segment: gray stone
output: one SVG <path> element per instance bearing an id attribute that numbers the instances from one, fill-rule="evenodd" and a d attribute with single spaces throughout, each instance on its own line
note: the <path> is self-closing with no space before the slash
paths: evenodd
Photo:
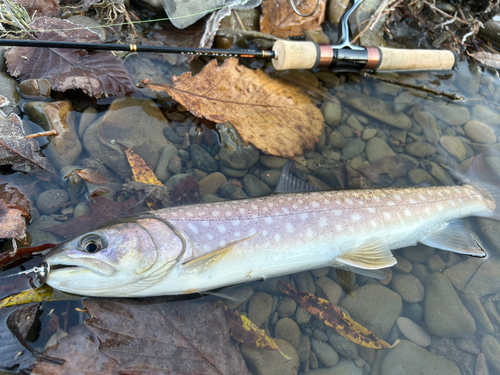
<path id="1" fill-rule="evenodd" d="M 191 144 L 189 148 L 190 156 L 193 163 L 195 167 L 207 173 L 212 173 L 218 170 L 219 168 L 218 162 L 204 149 L 200 146 L 196 144 Z"/>
<path id="2" fill-rule="evenodd" d="M 260 175 L 260 178 L 264 183 L 272 188 L 275 188 L 278 183 L 281 173 L 281 171 L 277 170 L 265 170 L 267 171 L 263 171 Z"/>
<path id="3" fill-rule="evenodd" d="M 500 253 L 500 226 L 499 221 L 494 220 L 486 218 L 476 218 L 477 225 L 482 235 L 483 235 L 494 245 L 491 250 L 493 250 L 497 253 Z"/>
<path id="4" fill-rule="evenodd" d="M 318 369 L 316 370 L 311 370 L 307 372 L 307 375 L 362 375 L 363 373 L 362 369 L 356 366 L 353 362 L 341 359 L 334 367 Z"/>
<path id="5" fill-rule="evenodd" d="M 464 130 L 466 135 L 470 140 L 474 142 L 494 144 L 497 139 L 494 130 L 488 125 L 483 122 L 477 121 L 468 121 L 464 126 Z"/>
<path id="6" fill-rule="evenodd" d="M 443 185 L 450 186 L 454 185 L 454 181 L 453 180 L 446 171 L 437 164 L 433 162 L 430 162 L 431 167 L 430 172 L 431 175 Z"/>
<path id="7" fill-rule="evenodd" d="M 314 269 L 310 271 L 313 276 L 317 278 L 321 278 L 327 275 L 330 270 L 330 267 L 326 266 L 328 267 L 325 267 Z"/>
<path id="8" fill-rule="evenodd" d="M 483 353 L 480 353 L 477 358 L 476 363 L 475 371 L 474 375 L 490 375 L 489 369 L 487 364 L 486 357 Z"/>
<path id="9" fill-rule="evenodd" d="M 392 280 L 392 284 L 395 290 L 401 297 L 404 302 L 412 303 L 416 303 L 422 301 L 424 297 L 424 287 L 418 278 L 411 274 L 405 274 L 401 275 L 394 275 Z"/>
<path id="10" fill-rule="evenodd" d="M 368 284 L 356 290 L 356 293 L 347 296 L 340 301 L 339 306 L 347 310 L 352 319 L 374 333 L 378 337 L 383 339 L 386 338 L 400 313 L 402 305 L 401 297 L 396 293 L 381 285 L 373 284 Z"/>
<path id="11" fill-rule="evenodd" d="M 297 323 L 297 324 L 301 325 L 309 323 L 310 320 L 312 316 L 308 311 L 299 306 L 298 305 L 295 315 L 295 320 Z"/>
<path id="12" fill-rule="evenodd" d="M 332 148 L 337 150 L 345 147 L 346 143 L 345 137 L 344 137 L 340 131 L 334 130 L 330 135 L 330 145 Z"/>
<path id="13" fill-rule="evenodd" d="M 351 159 L 361 154 L 364 150 L 366 142 L 364 141 L 360 138 L 354 138 L 343 147 L 341 151 L 343 157 L 348 158 L 346 159 Z"/>
<path id="14" fill-rule="evenodd" d="M 452 362 L 440 356 L 435 355 L 415 344 L 403 339 L 400 343 L 390 350 L 384 359 L 381 368 L 381 375 L 388 375 L 417 374 L 434 375 L 461 375 L 459 368 Z"/>
<path id="15" fill-rule="evenodd" d="M 33 246 L 37 246 L 41 244 L 52 243 L 57 243 L 61 242 L 61 237 L 54 234 L 45 230 L 46 229 L 63 223 L 55 220 L 51 217 L 46 215 L 42 215 L 30 224 L 26 229 L 28 233 L 32 236 L 33 242 L 30 244 Z"/>
<path id="16" fill-rule="evenodd" d="M 219 164 L 220 170 L 222 173 L 228 177 L 234 177 L 239 178 L 244 176 L 248 173 L 248 169 L 234 169 L 226 166 L 224 163 L 220 162 Z"/>
<path id="17" fill-rule="evenodd" d="M 268 195 L 272 193 L 272 189 L 270 187 L 253 175 L 248 174 L 244 176 L 242 183 L 243 183 L 243 189 L 249 197 L 257 197 L 265 195 Z"/>
<path id="18" fill-rule="evenodd" d="M 486 360 L 491 367 L 496 373 L 500 373 L 500 344 L 496 338 L 490 335 L 484 335 L 481 341 L 481 349 L 485 356 Z"/>
<path id="19" fill-rule="evenodd" d="M 443 272 L 449 279 L 452 284 L 457 290 L 462 291 L 473 276 L 479 267 L 484 261 L 483 259 L 469 257 L 465 261 L 452 266 L 453 267 L 448 268 Z"/>
<path id="20" fill-rule="evenodd" d="M 318 296 L 327 300 L 336 306 L 344 294 L 341 287 L 331 279 L 325 276 L 323 276 L 316 280 L 316 292 Z"/>
<path id="21" fill-rule="evenodd" d="M 434 145 L 438 143 L 440 136 L 436 121 L 433 116 L 429 113 L 421 111 L 413 113 L 413 117 L 421 128 L 428 142 Z"/>
<path id="22" fill-rule="evenodd" d="M 338 361 L 338 356 L 334 349 L 330 345 L 325 342 L 319 341 L 315 339 L 311 339 L 311 348 L 314 353 L 318 359 L 323 365 L 327 367 L 331 367 L 335 365 Z"/>
<path id="23" fill-rule="evenodd" d="M 476 326 L 474 320 L 462 303 L 447 276 L 440 273 L 434 273 L 428 277 L 425 288 L 426 294 L 424 302 L 425 314 L 425 322 L 427 327 L 431 333 L 439 336 L 450 337 L 466 337 L 472 335 L 476 332 Z"/>
<path id="24" fill-rule="evenodd" d="M 500 125 L 500 115 L 489 107 L 482 104 L 477 104 L 472 108 L 471 115 L 472 119 L 485 123 L 491 126 L 496 126 Z"/>
<path id="25" fill-rule="evenodd" d="M 410 180 L 413 185 L 418 185 L 422 184 L 434 186 L 438 184 L 436 182 L 434 179 L 429 173 L 422 169 L 418 168 L 413 168 L 408 172 L 408 176 Z"/>
<path id="26" fill-rule="evenodd" d="M 311 275 L 308 271 L 302 271 L 304 272 L 300 272 L 293 275 L 293 279 L 295 280 L 296 288 L 299 290 L 310 293 L 314 295 L 315 293 L 315 284 L 313 279 Z"/>
<path id="27" fill-rule="evenodd" d="M 472 316 L 474 317 L 475 321 L 479 323 L 487 333 L 492 334 L 496 331 L 495 330 L 481 302 L 476 294 L 470 292 L 466 292 L 461 297 L 464 305 Z"/>
<path id="28" fill-rule="evenodd" d="M 97 110 L 93 107 L 88 107 L 83 111 L 81 115 L 80 120 L 78 127 L 78 134 L 80 139 L 82 139 L 85 132 L 88 127 L 89 126 L 99 118 L 99 114 Z"/>
<path id="29" fill-rule="evenodd" d="M 178 156 L 174 156 L 170 159 L 168 167 L 168 171 L 173 174 L 180 174 L 182 171 L 182 161 L 180 157 Z"/>
<path id="30" fill-rule="evenodd" d="M 500 259 L 496 258 L 490 258 L 483 262 L 480 266 L 467 285 L 464 291 L 470 291 L 476 294 L 480 298 L 488 294 L 499 293 L 500 291 Z"/>
<path id="31" fill-rule="evenodd" d="M 359 356 L 357 346 L 352 342 L 337 333 L 336 331 L 329 327 L 326 327 L 326 333 L 328 337 L 328 340 L 333 349 L 339 354 L 349 359 L 357 359 Z"/>
<path id="32" fill-rule="evenodd" d="M 411 155 L 416 157 L 423 158 L 434 155 L 436 151 L 436 150 L 431 144 L 417 141 L 418 142 L 413 142 L 408 145 L 405 149 L 407 153 Z"/>
<path id="33" fill-rule="evenodd" d="M 299 364 L 300 364 L 298 355 L 294 347 L 285 341 L 278 339 L 274 339 L 280 351 L 272 350 L 258 349 L 254 347 L 243 344 L 240 346 L 247 365 L 252 374 L 257 375 L 292 375 L 296 373 L 294 369 L 298 368 Z M 290 360 L 286 360 L 280 352 L 281 352 L 290 357 Z"/>
<path id="34" fill-rule="evenodd" d="M 422 347 L 428 347 L 431 343 L 431 337 L 417 324 L 411 320 L 407 318 L 403 317 L 399 317 L 397 320 L 397 326 L 401 333 L 409 340 L 418 345 Z"/>
<path id="35" fill-rule="evenodd" d="M 84 201 L 85 202 L 80 202 L 80 203 L 76 205 L 74 210 L 73 217 L 75 218 L 86 215 L 86 214 L 90 213 L 90 208 L 89 203 Z"/>
<path id="36" fill-rule="evenodd" d="M 322 107 L 322 112 L 326 123 L 331 126 L 337 125 L 340 122 L 342 111 L 341 107 L 339 103 L 325 102 Z"/>
<path id="37" fill-rule="evenodd" d="M 472 374 L 474 370 L 475 356 L 470 354 L 459 351 L 455 344 L 453 339 L 447 338 L 433 337 L 432 342 L 428 350 L 432 353 L 439 356 L 443 357 L 453 362 L 460 369 L 463 374 Z"/>
<path id="38" fill-rule="evenodd" d="M 185 174 L 179 174 L 171 176 L 164 184 L 165 186 L 169 186 L 178 184 L 182 180 L 191 175 L 189 174 L 183 173 Z"/>
<path id="39" fill-rule="evenodd" d="M 403 256 L 408 260 L 413 263 L 423 263 L 434 253 L 434 249 L 429 247 L 422 244 L 417 244 L 419 245 L 404 248 L 402 251 Z"/>
<path id="40" fill-rule="evenodd" d="M 383 158 L 396 155 L 394 152 L 382 138 L 376 137 L 369 140 L 366 145 L 366 154 L 368 159 L 371 164 L 375 164 Z"/>
<path id="41" fill-rule="evenodd" d="M 268 169 L 279 170 L 281 170 L 288 160 L 288 159 L 283 158 L 275 156 L 261 154 L 259 158 L 259 163 L 263 166 Z"/>
<path id="42" fill-rule="evenodd" d="M 221 186 L 227 182 L 227 178 L 220 172 L 216 172 L 211 174 L 199 181 L 200 193 L 201 195 L 210 194 L 217 194 Z"/>
<path id="43" fill-rule="evenodd" d="M 404 306 L 403 310 L 402 315 L 415 322 L 418 322 L 423 321 L 424 317 L 424 309 L 422 304 L 418 303 L 405 303 Z"/>
<path id="44" fill-rule="evenodd" d="M 364 129 L 361 138 L 365 141 L 367 141 L 372 138 L 377 134 L 377 129 L 367 128 L 368 129 Z"/>
<path id="45" fill-rule="evenodd" d="M 427 265 L 430 272 L 439 272 L 443 271 L 446 267 L 446 262 L 437 254 L 432 254 L 427 260 Z"/>
<path id="46" fill-rule="evenodd" d="M 465 107 L 455 105 L 443 102 L 436 102 L 425 106 L 423 109 L 434 117 L 450 125 L 457 126 L 464 124 L 470 120 L 470 115 L 469 110 Z"/>
<path id="47" fill-rule="evenodd" d="M 220 188 L 219 195 L 223 198 L 234 200 L 235 199 L 241 199 L 248 198 L 248 197 L 244 191 L 240 187 L 228 182 L 225 182 Z"/>
<path id="48" fill-rule="evenodd" d="M 419 104 L 425 96 L 425 94 L 419 93 L 415 91 L 407 91 L 405 90 L 397 96 L 394 100 L 394 109 L 396 113 L 402 112 L 407 108 Z"/>
<path id="49" fill-rule="evenodd" d="M 182 143 L 181 139 L 173 129 L 169 127 L 166 127 L 163 131 L 163 133 L 167 139 L 173 143 L 178 144 Z"/>
<path id="50" fill-rule="evenodd" d="M 221 298 L 229 309 L 234 310 L 238 308 L 246 302 L 254 293 L 253 288 L 249 285 L 243 285 L 238 287 L 224 290 L 224 294 L 229 295 L 231 298 Z"/>
<path id="51" fill-rule="evenodd" d="M 457 348 L 461 351 L 472 354 L 477 355 L 481 352 L 480 351 L 479 347 L 475 338 L 461 338 L 455 340 L 455 344 Z"/>
<path id="52" fill-rule="evenodd" d="M 451 155 L 456 158 L 460 161 L 466 160 L 466 150 L 464 146 L 460 140 L 456 137 L 449 135 L 445 135 L 440 138 L 439 142 L 442 147 Z"/>
<path id="53" fill-rule="evenodd" d="M 172 157 L 178 156 L 178 149 L 173 145 L 171 144 L 164 147 L 161 152 L 156 169 L 155 174 L 158 180 L 164 183 L 173 175 L 168 171 L 168 166 Z"/>
<path id="54" fill-rule="evenodd" d="M 289 318 L 285 317 L 280 319 L 276 324 L 274 334 L 275 332 L 275 337 L 286 341 L 291 344 L 294 348 L 298 347 L 300 339 L 300 329 L 295 321 Z"/>
<path id="55" fill-rule="evenodd" d="M 296 303 L 291 297 L 285 296 L 286 297 L 282 297 L 278 303 L 277 307 L 277 311 L 280 317 L 287 317 L 292 316 L 295 312 L 297 308 L 297 304 Z"/>
<path id="56" fill-rule="evenodd" d="M 311 349 L 310 338 L 306 335 L 301 335 L 300 337 L 299 344 L 297 348 L 297 352 L 299 357 L 299 361 L 302 363 L 308 360 L 310 356 Z"/>
<path id="57" fill-rule="evenodd" d="M 273 298 L 269 294 L 261 292 L 257 292 L 250 298 L 248 306 L 248 317 L 256 326 L 260 327 L 264 323 L 271 313 L 272 311 Z"/>
<path id="58" fill-rule="evenodd" d="M 19 91 L 22 97 L 26 99 L 33 100 L 45 100 L 49 99 L 51 92 L 51 88 L 50 81 L 46 79 L 28 79 L 22 81 L 19 85 Z"/>
<path id="59" fill-rule="evenodd" d="M 470 96 L 478 93 L 480 85 L 481 75 L 481 70 L 477 65 L 473 64 L 468 64 L 464 62 L 459 64 L 459 70 L 457 70 L 455 82 L 454 83 L 465 93 Z"/>
<path id="60" fill-rule="evenodd" d="M 411 262 L 404 258 L 397 255 L 393 256 L 396 258 L 397 262 L 393 267 L 394 270 L 401 273 L 406 274 L 408 274 L 412 272 L 413 267 L 411 263 Z"/>
<path id="61" fill-rule="evenodd" d="M 228 122 L 221 124 L 217 124 L 217 128 L 219 132 L 221 140 L 221 147 L 219 153 L 220 161 L 228 167 L 237 170 L 246 170 L 255 164 L 259 159 L 259 151 L 254 145 L 246 145 L 239 134 L 230 122 Z"/>
<path id="62" fill-rule="evenodd" d="M 62 208 L 62 205 L 69 201 L 69 195 L 66 190 L 58 189 L 52 189 L 43 192 L 37 197 L 36 202 L 37 207 L 41 214 L 52 214 L 58 211 Z"/>

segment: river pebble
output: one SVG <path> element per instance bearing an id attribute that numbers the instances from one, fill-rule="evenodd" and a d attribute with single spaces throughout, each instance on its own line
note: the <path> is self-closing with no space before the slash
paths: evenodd
<path id="1" fill-rule="evenodd" d="M 294 348 L 298 347 L 300 339 L 300 329 L 296 322 L 289 318 L 285 317 L 280 319 L 276 324 L 274 333 L 275 337 L 286 341 L 291 344 Z"/>
<path id="2" fill-rule="evenodd" d="M 431 144 L 417 141 L 418 142 L 413 142 L 406 146 L 406 152 L 411 155 L 416 157 L 423 158 L 434 155 L 436 151 L 436 150 Z"/>
<path id="3" fill-rule="evenodd" d="M 286 296 L 282 298 L 281 298 L 277 306 L 277 311 L 280 317 L 288 317 L 292 316 L 295 312 L 297 308 L 297 304 L 296 303 L 291 297 Z"/>
<path id="4" fill-rule="evenodd" d="M 434 118 L 429 112 L 418 111 L 413 114 L 413 117 L 421 128 L 427 141 L 431 144 L 435 145 L 439 142 L 440 135 L 435 118 Z"/>
<path id="5" fill-rule="evenodd" d="M 163 133 L 166 138 L 173 143 L 178 144 L 182 143 L 181 142 L 181 139 L 173 129 L 169 127 L 165 127 L 167 128 L 163 129 Z"/>
<path id="6" fill-rule="evenodd" d="M 296 286 L 297 289 L 306 292 L 310 293 L 314 295 L 315 293 L 315 283 L 311 275 L 308 271 L 304 271 L 304 272 L 297 273 L 293 275 L 293 276 Z"/>
<path id="7" fill-rule="evenodd" d="M 327 326 L 325 329 L 328 339 L 328 341 L 334 350 L 339 354 L 347 358 L 352 359 L 356 359 L 359 357 L 357 345 L 351 341 L 340 335 L 333 329 Z"/>
<path id="8" fill-rule="evenodd" d="M 439 336 L 460 338 L 472 335 L 476 332 L 476 325 L 473 318 L 464 306 L 461 301 L 447 276 L 440 273 L 433 273 L 428 278 L 425 286 L 426 294 L 424 302 L 425 314 L 425 322 L 427 327 L 431 333 Z"/>
<path id="9" fill-rule="evenodd" d="M 397 262 L 393 267 L 393 270 L 404 274 L 408 274 L 412 272 L 413 267 L 411 262 L 404 258 L 398 255 L 393 256 L 396 258 Z"/>
<path id="10" fill-rule="evenodd" d="M 265 170 L 267 171 L 263 171 L 260 175 L 260 178 L 264 183 L 272 188 L 275 188 L 278 184 L 281 173 L 281 171 L 277 170 Z"/>
<path id="11" fill-rule="evenodd" d="M 376 137 L 369 140 L 366 145 L 366 154 L 368 159 L 371 164 L 375 164 L 383 158 L 396 155 L 386 142 L 382 138 Z"/>
<path id="12" fill-rule="evenodd" d="M 200 195 L 211 194 L 216 194 L 219 190 L 222 185 L 227 182 L 227 178 L 220 172 L 216 172 L 211 174 L 199 181 L 200 191 Z"/>
<path id="13" fill-rule="evenodd" d="M 354 138 L 343 147 L 341 151 L 343 157 L 348 158 L 346 159 L 351 159 L 359 155 L 364 151 L 366 142 L 364 141 L 360 138 Z"/>
<path id="14" fill-rule="evenodd" d="M 311 348 L 310 340 L 309 336 L 305 335 L 301 335 L 300 337 L 299 344 L 297 347 L 297 352 L 299 357 L 299 361 L 302 363 L 308 360 L 310 356 Z"/>
<path id="15" fill-rule="evenodd" d="M 394 275 L 392 280 L 392 284 L 394 289 L 401 297 L 404 302 L 412 303 L 416 303 L 422 301 L 424 297 L 424 287 L 418 278 L 411 274 L 406 274 L 402 275 Z"/>
<path id="16" fill-rule="evenodd" d="M 297 324 L 302 325 L 309 323 L 310 320 L 312 316 L 313 315 L 306 310 L 299 306 L 298 305 L 295 315 L 295 322 L 296 320 Z"/>
<path id="17" fill-rule="evenodd" d="M 333 103 L 328 101 L 323 104 L 322 109 L 321 108 L 326 123 L 331 126 L 337 125 L 340 122 L 341 118 L 342 110 L 340 104 L 336 103 Z"/>
<path id="18" fill-rule="evenodd" d="M 471 292 L 465 292 L 461 297 L 463 304 L 474 318 L 476 322 L 480 324 L 487 333 L 492 334 L 496 331 L 492 324 L 480 300 L 477 295 Z"/>
<path id="19" fill-rule="evenodd" d="M 445 135 L 440 138 L 439 142 L 442 147 L 451 155 L 456 158 L 460 161 L 466 160 L 466 150 L 464 146 L 461 141 L 457 138 L 453 136 L 449 135 Z"/>
<path id="20" fill-rule="evenodd" d="M 485 262 L 483 262 L 475 273 L 472 277 L 464 290 L 465 291 L 470 291 L 476 294 L 480 298 L 487 294 L 500 293 L 500 259 L 496 258 L 490 258 Z"/>
<path id="21" fill-rule="evenodd" d="M 316 292 L 318 296 L 327 300 L 336 306 L 344 294 L 341 287 L 331 279 L 325 276 L 323 276 L 316 280 Z"/>
<path id="22" fill-rule="evenodd" d="M 243 185 L 243 189 L 249 197 L 257 197 L 265 195 L 268 195 L 272 193 L 272 189 L 267 185 L 259 179 L 252 175 L 248 174 L 244 176 L 242 181 Z"/>
<path id="23" fill-rule="evenodd" d="M 472 374 L 474 370 L 475 360 L 475 356 L 470 354 L 459 351 L 455 344 L 453 339 L 449 338 L 441 337 L 433 337 L 432 342 L 428 349 L 432 353 L 441 356 L 453 362 L 460 369 L 462 373 L 467 374 Z"/>
<path id="24" fill-rule="evenodd" d="M 190 156 L 193 163 L 195 167 L 205 172 L 210 173 L 217 171 L 219 169 L 219 165 L 217 161 L 204 149 L 200 146 L 196 144 L 192 144 L 189 148 Z"/>
<path id="25" fill-rule="evenodd" d="M 418 168 L 413 168 L 408 172 L 408 176 L 412 184 L 416 186 L 420 185 L 429 186 L 436 186 L 437 184 L 433 177 L 426 171 L 422 169 Z"/>
<path id="26" fill-rule="evenodd" d="M 482 104 L 478 104 L 472 107 L 471 114 L 472 119 L 485 123 L 491 126 L 500 126 L 500 115 L 489 107 Z"/>
<path id="27" fill-rule="evenodd" d="M 330 345 L 325 342 L 319 341 L 315 339 L 311 339 L 311 348 L 317 358 L 323 365 L 327 367 L 331 367 L 335 365 L 338 361 L 338 356 L 334 349 Z"/>
<path id="28" fill-rule="evenodd" d="M 284 158 L 275 156 L 261 154 L 259 158 L 259 163 L 263 166 L 268 169 L 279 170 L 281 170 L 288 160 Z"/>
<path id="29" fill-rule="evenodd" d="M 256 326 L 260 327 L 266 320 L 272 312 L 273 299 L 271 295 L 261 292 L 257 292 L 250 298 L 248 306 L 248 317 Z"/>
<path id="30" fill-rule="evenodd" d="M 455 343 L 458 349 L 464 352 L 472 354 L 477 355 L 480 353 L 480 349 L 477 342 L 475 338 L 461 338 L 455 340 Z"/>
<path id="31" fill-rule="evenodd" d="M 296 369 L 300 364 L 298 355 L 295 349 L 292 345 L 285 341 L 280 339 L 274 339 L 280 351 L 262 349 L 258 349 L 254 347 L 243 344 L 240 347 L 248 367 L 252 374 L 257 375 L 296 375 Z M 289 360 L 285 360 L 281 352 L 292 358 Z"/>
<path id="32" fill-rule="evenodd" d="M 464 128 L 465 134 L 471 141 L 475 142 L 484 143 L 488 143 L 492 144 L 496 143 L 496 136 L 494 130 L 488 125 L 483 122 L 477 121 L 470 121 L 465 124 Z"/>
<path id="33" fill-rule="evenodd" d="M 500 344 L 496 338 L 490 335 L 484 335 L 481 341 L 481 349 L 485 356 L 486 360 L 491 368 L 498 373 L 500 373 Z"/>
<path id="34" fill-rule="evenodd" d="M 21 95 L 26 99 L 35 100 L 45 100 L 50 97 L 51 89 L 50 81 L 46 79 L 27 79 L 20 82 L 19 87 L 19 91 Z"/>
<path id="35" fill-rule="evenodd" d="M 52 214 L 58 211 L 62 208 L 62 205 L 69 201 L 69 195 L 66 190 L 58 189 L 52 189 L 43 192 L 37 197 L 36 202 L 37 207 L 41 214 Z"/>
<path id="36" fill-rule="evenodd" d="M 473 258 L 471 257 L 462 262 L 444 270 L 443 273 L 448 277 L 450 281 L 457 290 L 462 291 L 475 273 L 484 260 L 480 258 Z"/>
<path id="37" fill-rule="evenodd" d="M 477 357 L 475 371 L 475 375 L 490 375 L 490 373 L 486 359 L 485 355 L 481 352 Z"/>
<path id="38" fill-rule="evenodd" d="M 470 120 L 470 113 L 468 109 L 464 107 L 442 102 L 437 102 L 424 106 L 424 111 L 430 114 L 435 118 L 440 120 L 450 125 L 457 126 L 464 124 Z"/>
<path id="39" fill-rule="evenodd" d="M 333 149 L 337 150 L 341 149 L 345 147 L 347 142 L 344 136 L 340 131 L 334 130 L 330 135 L 329 139 L 330 141 L 330 145 Z"/>
<path id="40" fill-rule="evenodd" d="M 397 326 L 401 333 L 409 340 L 418 345 L 422 347 L 428 347 L 431 343 L 431 337 L 417 324 L 411 320 L 407 318 L 403 317 L 399 317 L 397 320 Z"/>
<path id="41" fill-rule="evenodd" d="M 313 337 L 319 341 L 323 341 L 324 342 L 328 341 L 328 337 L 326 333 L 323 329 L 318 328 L 313 331 Z"/>
<path id="42" fill-rule="evenodd" d="M 432 272 L 439 272 L 443 271 L 446 267 L 446 262 L 437 254 L 433 254 L 428 258 L 426 262 L 429 270 Z"/>

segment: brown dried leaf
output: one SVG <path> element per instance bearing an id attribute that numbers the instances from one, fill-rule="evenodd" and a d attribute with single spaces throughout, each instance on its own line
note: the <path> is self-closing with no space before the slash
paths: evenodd
<path id="1" fill-rule="evenodd" d="M 479 61 L 484 64 L 492 67 L 496 69 L 500 69 L 500 54 L 495 53 L 483 52 L 475 52 L 470 54 L 470 56 L 471 56 Z"/>
<path id="2" fill-rule="evenodd" d="M 49 173 L 57 178 L 58 177 L 48 159 L 41 154 L 39 144 L 33 139 L 26 139 L 22 127 L 21 119 L 17 115 L 12 114 L 7 118 L 1 110 L 0 112 L 0 165 L 11 165 L 14 170 L 25 172 L 30 172 L 42 170 Z"/>
<path id="3" fill-rule="evenodd" d="M 12 2 L 25 8 L 28 14 L 32 17 L 36 15 L 36 17 L 46 16 L 47 17 L 60 17 L 59 2 L 56 0 L 12 0 Z"/>
<path id="4" fill-rule="evenodd" d="M 118 362 L 118 373 L 185 374 L 219 374 L 249 374 L 238 347 L 231 341 L 225 317 L 222 309 L 216 307 L 211 303 L 189 301 L 169 303 L 162 299 L 150 299 L 141 301 L 110 299 L 91 299 L 83 300 L 84 305 L 88 310 L 91 318 L 84 322 L 99 339 L 101 352 Z"/>
<path id="5" fill-rule="evenodd" d="M 8 69 L 12 75 L 21 79 L 38 79 L 45 78 L 49 80 L 53 89 L 62 92 L 72 89 L 80 89 L 88 95 L 99 99 L 112 96 L 123 96 L 135 92 L 135 87 L 121 60 L 113 55 L 110 51 L 89 52 L 85 50 L 71 49 L 16 47 L 15 47 L 5 53 Z M 31 25 L 38 40 L 47 41 L 66 41 L 90 43 L 101 43 L 97 34 L 81 27 L 77 31 L 78 26 L 68 21 L 56 18 L 40 17 L 34 21 Z"/>
<path id="6" fill-rule="evenodd" d="M 131 149 L 124 145 L 117 142 L 118 145 L 123 149 L 125 153 L 133 174 L 135 181 L 140 182 L 146 184 L 162 186 L 163 185 L 156 177 L 153 172 L 142 158 Z"/>
<path id="7" fill-rule="evenodd" d="M 307 30 L 316 31 L 321 30 L 321 25 L 324 20 L 326 4 L 326 0 L 295 0 L 296 2 L 298 11 L 304 14 L 309 14 L 314 10 L 317 1 L 321 1 L 317 10 L 312 16 L 304 17 L 297 15 L 290 4 L 290 0 L 277 0 L 273 1 L 262 1 L 262 14 L 260 22 L 260 28 L 262 33 L 271 34 L 280 38 L 286 38 L 294 36 L 302 36 Z"/>
<path id="8" fill-rule="evenodd" d="M 219 68 L 216 60 L 212 60 L 200 73 L 193 77 L 190 72 L 173 78 L 174 87 L 142 81 L 144 85 L 156 91 L 166 91 L 176 100 L 196 116 L 220 123 L 230 120 L 244 141 L 253 145 L 268 154 L 281 156 L 292 159 L 303 154 L 304 149 L 313 148 L 321 133 L 324 121 L 321 111 L 299 89 L 270 78 L 262 70 L 252 70 L 238 65 L 238 59 L 230 58 Z"/>
<path id="9" fill-rule="evenodd" d="M 74 172 L 80 177 L 84 180 L 93 184 L 99 185 L 100 184 L 105 184 L 109 182 L 107 179 L 95 171 L 91 170 L 93 169 L 75 169 Z"/>
<path id="10" fill-rule="evenodd" d="M 0 238 L 9 239 L 17 239 L 26 244 L 26 222 L 30 220 L 30 202 L 17 188 L 13 187 L 7 188 L 7 184 L 0 184 Z"/>
<path id="11" fill-rule="evenodd" d="M 58 245 L 54 244 L 44 244 L 39 246 L 33 247 L 27 247 L 19 248 L 14 251 L 7 251 L 1 254 L 0 255 L 0 270 L 4 271 L 29 260 L 36 256 L 44 255 L 50 251 L 49 250 Z"/>

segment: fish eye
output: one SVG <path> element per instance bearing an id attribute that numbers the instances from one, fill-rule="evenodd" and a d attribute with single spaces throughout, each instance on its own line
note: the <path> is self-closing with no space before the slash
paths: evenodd
<path id="1" fill-rule="evenodd" d="M 88 253 L 92 254 L 97 252 L 103 249 L 107 246 L 107 243 L 104 237 L 98 234 L 94 233 L 91 233 L 81 239 L 80 244 L 82 250 Z"/>

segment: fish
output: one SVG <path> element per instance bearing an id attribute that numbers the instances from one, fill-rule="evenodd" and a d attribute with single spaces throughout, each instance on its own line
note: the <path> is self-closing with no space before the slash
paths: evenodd
<path id="1" fill-rule="evenodd" d="M 460 186 L 415 187 L 295 192 L 241 200 L 206 203 L 162 209 L 131 217 L 122 218 L 58 245 L 43 259 L 51 267 L 46 284 L 65 292 L 88 296 L 137 297 L 199 293 L 227 286 L 329 266 L 369 272 L 393 266 L 397 262 L 391 251 L 420 243 L 436 248 L 483 258 L 488 255 L 476 235 L 465 227 L 462 218 L 473 216 L 500 219 L 500 177 L 490 168 L 483 155 L 474 158 Z M 287 175 L 288 185 L 301 185 Z"/>

